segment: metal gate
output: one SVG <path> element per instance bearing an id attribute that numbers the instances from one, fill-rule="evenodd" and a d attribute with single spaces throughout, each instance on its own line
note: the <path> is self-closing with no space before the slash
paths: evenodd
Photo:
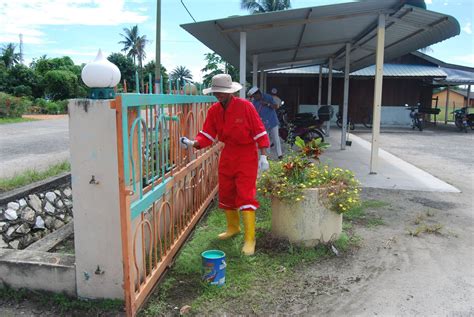
<path id="1" fill-rule="evenodd" d="M 125 297 L 127 315 L 134 316 L 178 251 L 205 210 L 217 193 L 217 168 L 220 149 L 220 145 L 216 144 L 204 150 L 184 150 L 178 144 L 180 136 L 194 137 L 202 126 L 209 107 L 215 101 L 215 97 L 198 95 L 134 94 L 121 94 L 114 101 L 117 114 L 117 131 L 119 166 L 120 204 Z"/>

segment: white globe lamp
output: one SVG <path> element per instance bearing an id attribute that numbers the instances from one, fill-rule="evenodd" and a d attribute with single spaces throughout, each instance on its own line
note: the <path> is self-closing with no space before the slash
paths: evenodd
<path id="1" fill-rule="evenodd" d="M 119 68 L 104 57 L 100 49 L 99 50 L 95 60 L 89 63 L 82 69 L 81 76 L 83 81 L 90 89 L 90 93 L 89 97 L 92 99 L 111 99 L 115 98 L 115 93 L 114 88 L 119 82 L 121 78 L 121 74 Z"/>

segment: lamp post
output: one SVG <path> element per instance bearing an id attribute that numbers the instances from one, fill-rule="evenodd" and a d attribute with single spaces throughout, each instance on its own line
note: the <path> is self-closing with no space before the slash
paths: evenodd
<path id="1" fill-rule="evenodd" d="M 114 88 L 119 82 L 121 78 L 121 74 L 119 68 L 104 57 L 100 49 L 99 50 L 95 60 L 85 66 L 81 73 L 82 80 L 90 89 L 89 99 L 111 99 L 115 98 L 115 93 Z"/>

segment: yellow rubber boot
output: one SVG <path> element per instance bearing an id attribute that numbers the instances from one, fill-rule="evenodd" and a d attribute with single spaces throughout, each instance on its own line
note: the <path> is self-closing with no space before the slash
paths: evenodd
<path id="1" fill-rule="evenodd" d="M 227 221 L 227 231 L 218 235 L 218 238 L 222 240 L 228 239 L 240 233 L 240 223 L 239 214 L 237 210 L 225 210 L 226 217 Z"/>
<path id="2" fill-rule="evenodd" d="M 256 221 L 255 212 L 253 211 L 244 211 L 242 212 L 245 231 L 244 236 L 244 245 L 242 249 L 242 251 L 245 255 L 250 256 L 248 255 L 253 255 L 255 251 L 256 240 L 255 239 L 255 219 Z"/>

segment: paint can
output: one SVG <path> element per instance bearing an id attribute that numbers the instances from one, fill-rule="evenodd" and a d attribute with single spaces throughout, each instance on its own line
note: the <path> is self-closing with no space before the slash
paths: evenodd
<path id="1" fill-rule="evenodd" d="M 202 260 L 202 280 L 212 285 L 221 286 L 225 284 L 225 273 L 226 269 L 225 254 L 223 251 L 217 250 L 208 250 L 201 253 Z"/>

